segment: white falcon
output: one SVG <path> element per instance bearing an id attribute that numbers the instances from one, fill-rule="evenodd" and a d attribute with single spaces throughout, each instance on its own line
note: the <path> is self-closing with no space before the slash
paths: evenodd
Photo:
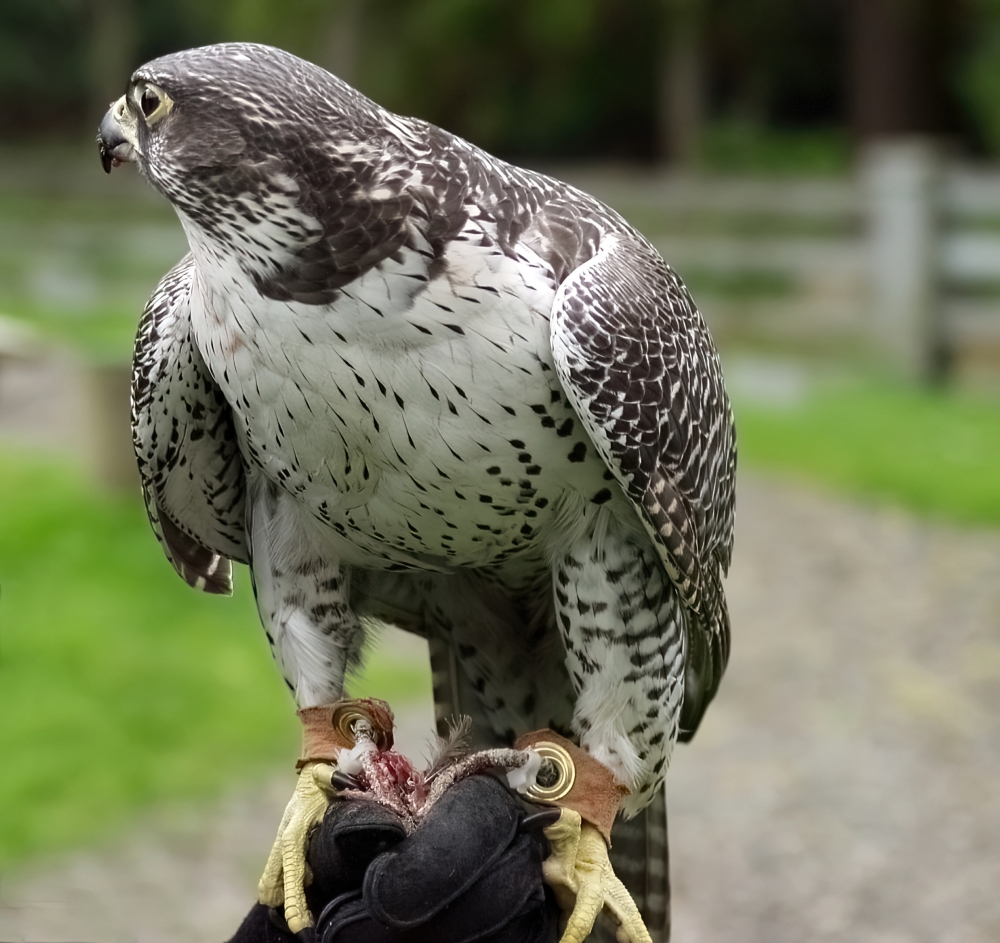
<path id="1" fill-rule="evenodd" d="M 613 859 L 655 936 L 664 935 L 669 911 L 662 784 L 674 743 L 692 736 L 721 679 L 729 649 L 729 622 L 721 582 L 731 560 L 736 438 L 716 350 L 686 287 L 646 240 L 608 206 L 562 182 L 511 165 L 428 123 L 391 114 L 318 67 L 266 45 L 221 44 L 168 55 L 140 67 L 101 124 L 99 144 L 105 168 L 131 160 L 176 209 L 191 250 L 162 280 L 145 309 L 134 350 L 133 433 L 150 520 L 169 560 L 189 584 L 209 592 L 229 593 L 232 560 L 249 563 L 264 631 L 299 709 L 324 708 L 342 698 L 345 672 L 358 663 L 370 621 L 389 621 L 428 638 L 442 668 L 439 700 L 476 715 L 484 737 L 507 743 L 545 727 L 578 742 L 591 763 L 581 788 L 614 799 L 603 814 L 585 810 L 574 834 L 553 839 L 563 861 L 561 900 L 578 903 L 564 939 L 583 939 L 602 903 L 637 941 L 646 932 L 615 905 L 604 839 L 618 810 Z M 312 920 L 302 895 L 302 845 L 327 800 L 317 780 L 330 765 L 309 724 L 330 714 L 305 710 L 305 766 L 260 887 L 262 901 L 284 907 L 289 926 L 307 937 Z"/>

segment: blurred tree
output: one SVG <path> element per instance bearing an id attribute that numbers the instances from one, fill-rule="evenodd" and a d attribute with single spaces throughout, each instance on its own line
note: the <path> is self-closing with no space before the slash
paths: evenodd
<path id="1" fill-rule="evenodd" d="M 361 39 L 361 25 L 364 0 L 218 0 L 210 7 L 202 7 L 194 14 L 216 36 L 216 40 L 258 42 L 278 46 L 325 67 L 350 83 L 355 85 Z"/>
<path id="2" fill-rule="evenodd" d="M 0 123 L 8 136 L 25 137 L 66 122 L 85 108 L 88 100 L 83 53 L 79 38 L 83 30 L 86 12 L 79 0 L 4 0 L 0 5 Z"/>
<path id="3" fill-rule="evenodd" d="M 664 0 L 664 9 L 659 68 L 660 77 L 659 156 L 675 164 L 690 168 L 697 160 L 705 108 L 704 71 L 704 21 L 706 13 L 706 0 Z"/>
<path id="4" fill-rule="evenodd" d="M 127 78 L 142 61 L 139 57 L 139 31 L 136 7 L 133 0 L 88 0 L 88 20 L 86 57 L 88 86 L 88 103 L 91 117 L 99 121 L 110 102 L 121 96 Z"/>
<path id="5" fill-rule="evenodd" d="M 316 61 L 321 65 L 350 84 L 356 85 L 359 78 L 360 52 L 363 30 L 364 0 L 337 0 L 333 8 L 333 13 L 326 27 L 323 47 Z"/>
<path id="6" fill-rule="evenodd" d="M 689 164 L 699 151 L 698 139 L 728 121 L 733 142 L 781 129 L 852 124 L 863 136 L 879 128 L 931 126 L 950 127 L 1000 146 L 1000 0 L 214 0 L 0 0 L 0 136 L 24 136 L 43 130 L 90 131 L 95 116 L 121 91 L 134 64 L 176 49 L 226 39 L 254 40 L 282 46 L 331 69 L 388 107 L 441 124 L 507 156 L 648 158 L 661 154 Z M 968 110 L 961 109 L 949 89 L 958 83 Z M 982 131 L 960 125 L 968 113 Z M 972 53 L 966 65 L 955 58 L 967 47 Z"/>
<path id="7" fill-rule="evenodd" d="M 970 0 L 967 35 L 964 51 L 965 55 L 958 67 L 958 90 L 976 130 L 986 150 L 995 157 L 1000 156 L 1000 0 Z"/>
<path id="8" fill-rule="evenodd" d="M 138 30 L 138 62 L 140 63 L 177 50 L 219 41 L 224 37 L 216 13 L 217 3 L 203 0 L 173 0 L 169 4 L 158 0 L 130 0 L 135 5 Z M 120 81 L 122 89 L 128 78 L 127 73 Z"/>
<path id="9" fill-rule="evenodd" d="M 370 0 L 365 63 L 361 73 L 361 89 L 389 107 L 434 121 L 501 153 L 544 156 L 599 154 L 628 157 L 649 156 L 654 152 L 656 103 L 655 70 L 660 0 Z"/>
<path id="10" fill-rule="evenodd" d="M 111 100 L 121 95 L 135 66 L 162 53 L 217 39 L 219 34 L 205 5 L 195 0 L 177 0 L 172 6 L 156 0 L 1 0 L 0 5 L 0 137 L 18 140 L 42 133 L 90 133 Z"/>
<path id="11" fill-rule="evenodd" d="M 771 125 L 796 126 L 833 123 L 844 119 L 844 69 L 846 57 L 846 0 L 711 0 L 708 37 L 708 65 L 711 76 L 711 106 L 718 116 L 760 127 Z"/>
<path id="12" fill-rule="evenodd" d="M 852 0 L 850 12 L 851 48 L 850 82 L 851 86 L 850 122 L 856 139 L 861 140 L 910 133 L 948 133 L 961 128 L 960 110 L 955 93 L 956 54 L 962 30 L 970 12 L 965 0 Z"/>

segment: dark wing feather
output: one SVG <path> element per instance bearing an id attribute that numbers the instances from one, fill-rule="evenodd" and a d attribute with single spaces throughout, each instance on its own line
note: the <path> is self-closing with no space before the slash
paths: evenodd
<path id="1" fill-rule="evenodd" d="M 258 288 L 266 297 L 315 305 L 328 305 L 359 276 L 387 260 L 401 261 L 400 249 L 414 249 L 422 258 L 422 267 L 409 274 L 416 280 L 412 290 L 419 293 L 427 279 L 426 268 L 440 262 L 447 242 L 461 229 L 467 215 L 462 203 L 468 186 L 468 146 L 443 131 L 423 122 L 411 121 L 412 128 L 419 129 L 425 140 L 418 164 L 424 183 L 412 185 L 413 155 L 399 153 L 390 136 L 360 144 L 351 159 L 329 151 L 324 141 L 304 144 L 284 171 L 299 182 L 296 192 L 299 209 L 315 222 L 316 231 L 295 248 L 289 261 L 268 277 L 257 277 Z"/>
<path id="2" fill-rule="evenodd" d="M 190 309 L 193 263 L 189 254 L 163 278 L 144 310 L 135 345 L 132 386 L 132 418 L 133 438 L 147 511 L 154 531 L 174 569 L 191 585 L 212 593 L 231 593 L 231 561 L 248 562 L 245 528 L 245 485 L 243 468 L 229 407 L 200 356 L 191 330 Z"/>
<path id="3" fill-rule="evenodd" d="M 734 425 L 716 351 L 702 319 L 683 284 L 646 242 L 629 232 L 604 236 L 599 252 L 570 275 L 557 293 L 552 320 L 552 341 L 557 370 L 569 398 L 610 469 L 636 505 L 688 612 L 688 651 L 680 739 L 689 739 L 717 688 L 729 653 L 729 620 L 721 584 L 721 574 L 728 569 L 732 548 L 736 449 Z"/>

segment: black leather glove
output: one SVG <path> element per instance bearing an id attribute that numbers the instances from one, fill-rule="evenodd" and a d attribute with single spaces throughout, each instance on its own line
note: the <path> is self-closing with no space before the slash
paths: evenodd
<path id="1" fill-rule="evenodd" d="M 541 862 L 546 851 L 539 827 L 546 823 L 533 816 L 527 821 L 522 805 L 499 780 L 487 775 L 475 775 L 458 782 L 436 802 L 418 828 L 408 838 L 397 815 L 375 802 L 357 798 L 334 800 L 311 840 L 308 857 L 314 880 L 306 892 L 311 911 L 319 915 L 314 932 L 317 943 L 543 943 L 555 939 L 558 911 L 543 884 Z M 289 943 L 294 940 L 279 916 L 257 904 L 230 943 Z"/>

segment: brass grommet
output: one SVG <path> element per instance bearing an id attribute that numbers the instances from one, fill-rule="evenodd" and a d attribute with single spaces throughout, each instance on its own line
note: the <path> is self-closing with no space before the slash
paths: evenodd
<path id="1" fill-rule="evenodd" d="M 530 747 L 542 757 L 542 767 L 539 771 L 539 777 L 545 779 L 544 773 L 547 769 L 555 773 L 555 778 L 542 784 L 536 779 L 536 783 L 528 787 L 526 795 L 528 799 L 541 802 L 555 802 L 567 795 L 573 787 L 575 780 L 575 766 L 569 753 L 564 748 L 550 741 L 538 741 Z"/>
<path id="2" fill-rule="evenodd" d="M 332 724 L 339 733 L 353 746 L 357 741 L 357 730 L 359 723 L 365 725 L 379 750 L 385 749 L 388 743 L 385 733 L 377 727 L 371 715 L 361 707 L 356 704 L 350 703 L 335 708 L 332 717 Z"/>

